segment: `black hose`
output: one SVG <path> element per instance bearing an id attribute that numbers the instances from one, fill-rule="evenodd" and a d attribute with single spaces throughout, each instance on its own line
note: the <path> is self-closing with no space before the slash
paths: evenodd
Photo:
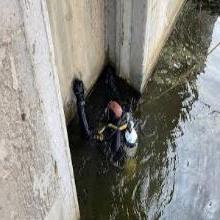
<path id="1" fill-rule="evenodd" d="M 82 81 L 78 79 L 76 79 L 73 83 L 73 91 L 76 97 L 77 101 L 77 111 L 79 118 L 80 125 L 81 131 L 82 134 L 84 138 L 89 139 L 91 137 L 91 133 L 92 133 L 89 127 L 89 125 L 86 114 L 85 107 L 86 103 L 85 105 L 84 89 L 84 86 Z"/>

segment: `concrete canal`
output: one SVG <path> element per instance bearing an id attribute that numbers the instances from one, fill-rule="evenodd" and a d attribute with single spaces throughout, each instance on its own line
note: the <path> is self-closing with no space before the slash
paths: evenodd
<path id="1" fill-rule="evenodd" d="M 206 3 L 202 1 L 189 1 L 185 6 L 167 43 L 161 54 L 159 61 L 153 75 L 148 84 L 145 93 L 139 101 L 134 115 L 140 120 L 139 143 L 139 149 L 135 158 L 127 162 L 122 170 L 111 166 L 97 148 L 81 140 L 78 122 L 74 119 L 69 128 L 69 137 L 81 216 L 82 219 L 182 219 L 220 219 L 220 195 L 219 191 L 220 171 L 220 57 L 220 30 L 219 3 Z M 98 82 L 88 99 L 88 110 L 90 118 L 93 124 L 97 122 L 103 110 L 102 84 Z M 121 86 L 123 103 L 129 105 L 133 93 L 126 86 Z"/>

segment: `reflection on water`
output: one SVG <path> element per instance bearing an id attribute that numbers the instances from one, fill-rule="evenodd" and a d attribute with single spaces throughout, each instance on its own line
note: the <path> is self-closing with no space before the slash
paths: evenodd
<path id="1" fill-rule="evenodd" d="M 141 120 L 140 131 L 140 147 L 135 159 L 127 162 L 123 170 L 118 170 L 110 166 L 100 153 L 95 146 L 89 146 L 80 139 L 76 119 L 70 126 L 69 135 L 80 208 L 82 219 L 212 219 L 220 219 L 220 194 L 218 188 L 220 180 L 220 74 L 220 47 L 214 48 L 220 41 L 220 31 L 219 2 L 213 10 L 214 3 L 207 5 L 207 1 L 194 1 L 187 3 L 171 36 L 161 55 L 153 76 L 144 95 L 141 99 L 137 108 L 136 115 Z M 91 119 L 95 122 L 94 112 L 101 113 L 104 107 L 102 97 L 103 88 L 100 84 L 89 98 L 89 110 Z M 130 95 L 128 91 L 124 95 L 124 103 L 129 103 Z"/>
<path id="2" fill-rule="evenodd" d="M 220 48 L 216 48 L 212 53 L 207 56 L 204 69 L 197 77 L 195 84 L 197 88 L 198 98 L 193 104 L 191 110 L 188 114 L 189 120 L 185 121 L 179 120 L 178 125 L 182 133 L 180 136 L 175 138 L 176 147 L 176 154 L 178 157 L 178 162 L 175 180 L 176 182 L 174 195 L 171 204 L 166 209 L 166 214 L 171 218 L 181 214 L 183 219 L 187 219 L 189 216 L 194 219 L 220 219 L 220 195 L 219 191 L 220 169 L 220 106 L 219 99 L 220 101 L 220 62 Z M 214 25 L 211 44 L 208 51 L 211 51 L 220 41 L 220 18 L 218 18 Z"/>

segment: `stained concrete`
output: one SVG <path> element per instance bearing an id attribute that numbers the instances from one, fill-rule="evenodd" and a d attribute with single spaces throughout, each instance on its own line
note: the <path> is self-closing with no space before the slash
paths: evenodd
<path id="1" fill-rule="evenodd" d="M 74 109 L 71 85 L 73 79 L 77 77 L 83 80 L 87 91 L 91 88 L 103 68 L 105 61 L 112 63 L 116 68 L 117 73 L 137 90 L 142 92 L 156 62 L 161 49 L 165 42 L 170 32 L 176 17 L 179 12 L 184 0 L 165 0 L 161 1 L 153 0 L 97 0 L 93 1 L 83 0 L 68 0 L 64 1 L 54 0 L 47 0 L 49 14 L 55 52 L 56 64 L 58 72 L 61 91 L 67 123 L 72 118 Z"/>
<path id="2" fill-rule="evenodd" d="M 130 84 L 139 91 L 143 92 L 146 82 L 150 75 L 162 48 L 171 31 L 176 18 L 185 0 L 137 0 L 139 1 L 131 0 L 110 1 L 106 0 L 106 24 L 107 28 L 106 35 L 106 47 L 108 50 L 108 56 L 110 60 L 116 67 L 119 75 L 127 80 L 129 84 Z"/>
<path id="3" fill-rule="evenodd" d="M 159 56 L 160 52 L 166 41 L 175 23 L 177 17 L 182 7 L 186 0 L 172 0 L 162 1 L 153 0 L 149 1 L 148 0 L 147 13 L 145 35 L 144 48 L 144 52 L 142 70 L 143 75 L 142 80 L 140 87 L 140 91 L 143 91 L 147 80 L 150 76 Z"/>
<path id="4" fill-rule="evenodd" d="M 64 107 L 66 118 L 68 122 L 73 115 L 73 101 L 71 85 L 72 85 L 72 80 L 76 77 L 82 79 L 85 84 L 86 90 L 90 89 L 99 75 L 103 67 L 105 59 L 105 52 L 104 45 L 105 35 L 104 0 L 98 0 L 91 1 L 85 0 L 67 0 L 63 1 L 57 0 L 47 0 L 50 21 L 55 51 L 56 62 Z"/>
<path id="5" fill-rule="evenodd" d="M 0 121 L 1 121 L 0 132 L 0 219 L 19 219 L 23 220 L 28 219 L 79 219 L 79 212 L 77 198 L 65 125 L 64 113 L 53 55 L 53 48 L 45 0 L 38 1 L 22 0 L 2 0 L 0 3 L 0 73 Z"/>

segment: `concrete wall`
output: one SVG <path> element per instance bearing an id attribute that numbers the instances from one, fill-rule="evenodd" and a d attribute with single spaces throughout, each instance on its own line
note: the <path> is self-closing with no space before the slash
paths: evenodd
<path id="1" fill-rule="evenodd" d="M 4 220 L 17 219 L 62 219 L 67 220 L 79 218 L 79 213 L 72 167 L 67 138 L 63 108 L 56 69 L 54 63 L 53 48 L 45 0 L 32 1 L 30 0 L 0 0 L 0 89 L 0 184 L 0 219 Z"/>
<path id="2" fill-rule="evenodd" d="M 71 85 L 73 78 L 77 77 L 83 80 L 87 90 L 91 88 L 101 71 L 106 60 L 110 61 L 116 68 L 119 75 L 124 78 L 135 88 L 142 92 L 146 82 L 155 64 L 161 49 L 165 42 L 170 32 L 176 17 L 184 1 L 185 0 L 94 0 L 90 1 L 86 0 L 67 0 L 63 1 L 57 0 L 47 0 L 48 7 L 53 40 L 55 47 L 55 55 L 65 113 L 67 122 L 73 117 L 73 101 Z"/>
<path id="3" fill-rule="evenodd" d="M 71 86 L 73 78 L 77 77 L 83 80 L 87 89 L 91 88 L 103 68 L 105 57 L 104 43 L 105 35 L 104 0 L 47 0 L 51 27 L 55 49 L 55 55 L 63 102 L 67 121 L 73 116 L 73 105 L 72 107 L 73 100 Z"/>
<path id="4" fill-rule="evenodd" d="M 147 20 L 145 34 L 144 50 L 143 63 L 143 67 L 142 71 L 144 74 L 142 78 L 142 82 L 140 86 L 141 92 L 144 88 L 146 81 L 149 77 L 155 64 L 156 64 L 158 58 L 161 50 L 167 39 L 172 29 L 178 15 L 185 1 L 186 0 L 168 0 L 159 2 L 156 0 L 148 1 L 147 12 Z"/>
<path id="5" fill-rule="evenodd" d="M 149 77 L 156 62 L 160 52 L 172 28 L 176 18 L 185 0 L 122 0 L 118 1 L 114 0 L 113 1 L 105 0 L 106 8 L 106 24 L 107 28 L 106 35 L 106 49 L 108 49 L 108 56 L 111 62 L 116 65 L 117 69 L 119 75 L 127 80 L 133 87 L 142 92 L 146 83 L 146 81 Z"/>

